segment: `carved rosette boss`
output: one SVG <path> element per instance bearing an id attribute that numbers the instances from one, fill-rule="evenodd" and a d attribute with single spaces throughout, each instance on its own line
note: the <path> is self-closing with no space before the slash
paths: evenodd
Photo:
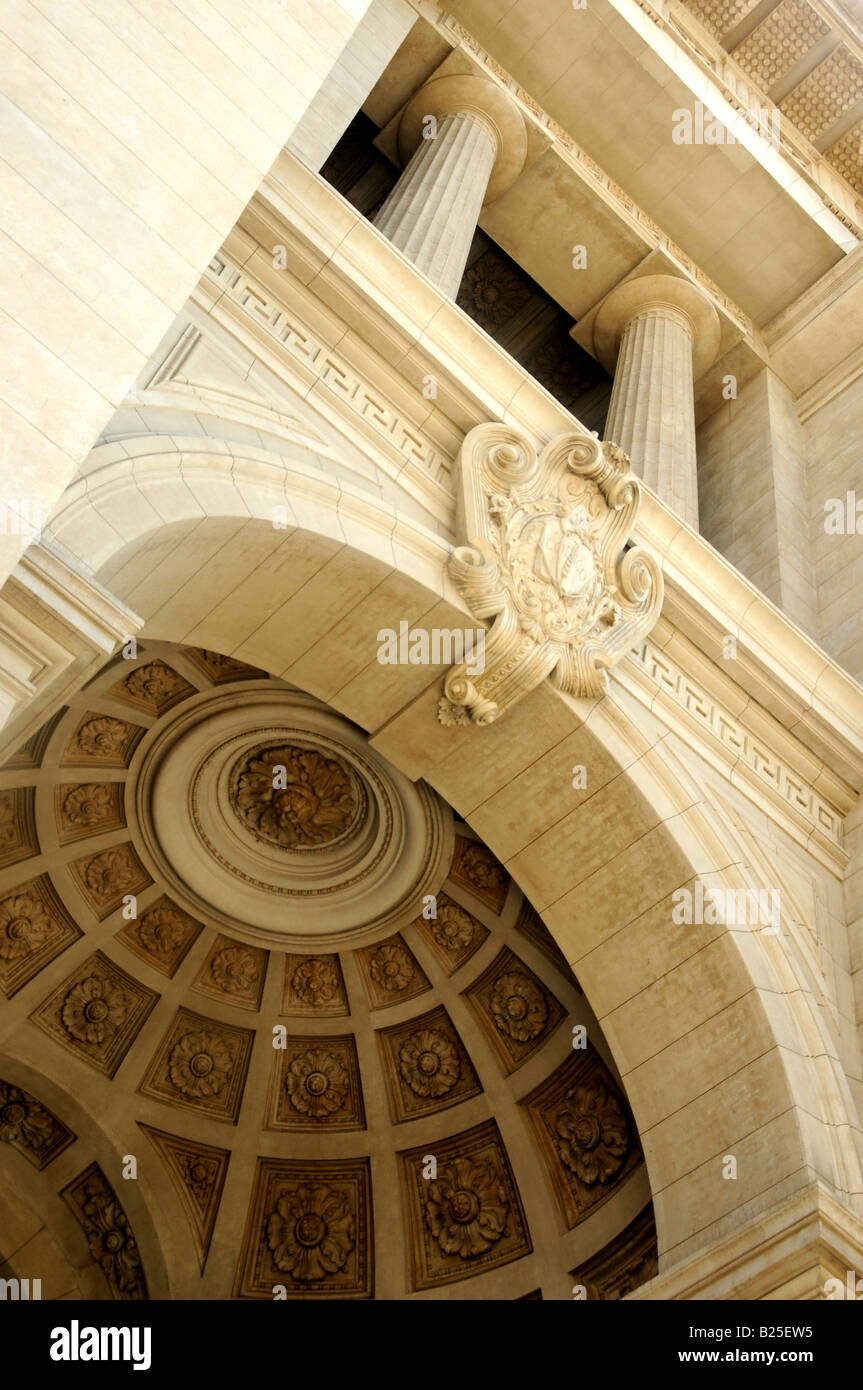
<path id="1" fill-rule="evenodd" d="M 663 579 L 657 561 L 644 549 L 628 545 L 640 506 L 641 487 L 621 449 L 576 431 L 556 437 L 538 453 L 528 438 L 508 426 L 494 423 L 477 426 L 466 435 L 460 454 L 457 525 L 460 543 L 449 558 L 449 573 L 473 615 L 494 621 L 485 638 L 482 661 L 477 650 L 447 673 L 438 713 L 443 724 L 490 724 L 550 675 L 559 688 L 575 696 L 594 697 L 604 693 L 608 669 L 652 629 L 663 605 Z"/>

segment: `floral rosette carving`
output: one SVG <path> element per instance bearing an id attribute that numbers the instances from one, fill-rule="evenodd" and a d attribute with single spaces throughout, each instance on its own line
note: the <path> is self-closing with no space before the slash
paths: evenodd
<path id="1" fill-rule="evenodd" d="M 331 1002 L 339 994 L 339 981 L 337 969 L 333 961 L 324 956 L 303 961 L 296 969 L 292 978 L 292 989 L 303 1003 L 312 1006 L 317 1006 Z"/>
<path id="2" fill-rule="evenodd" d="M 229 993 L 248 994 L 255 987 L 258 977 L 258 962 L 251 952 L 242 947 L 226 947 L 217 953 L 210 965 L 210 971 L 213 982 L 221 989 Z"/>
<path id="3" fill-rule="evenodd" d="M 128 852 L 120 848 L 105 850 L 98 854 L 87 864 L 84 875 L 86 884 L 98 898 L 108 898 L 134 886 L 139 880 L 139 872 Z"/>
<path id="4" fill-rule="evenodd" d="M 406 1040 L 399 1050 L 399 1071 L 416 1096 L 437 1098 L 449 1092 L 459 1079 L 461 1068 L 457 1048 L 442 1032 L 432 1029 L 421 1029 Z"/>
<path id="5" fill-rule="evenodd" d="M 138 699 L 158 705 L 173 697 L 185 684 L 171 669 L 158 661 L 138 668 L 127 677 L 124 683 L 129 693 Z"/>
<path id="6" fill-rule="evenodd" d="M 490 1008 L 495 1023 L 499 1030 L 518 1042 L 527 1042 L 538 1036 L 544 1027 L 548 1017 L 548 1006 L 542 991 L 536 983 L 520 972 L 512 971 L 500 976 L 495 983 L 490 998 Z"/>
<path id="7" fill-rule="evenodd" d="M 586 1185 L 607 1182 L 620 1170 L 626 1158 L 629 1145 L 629 1127 L 620 1102 L 611 1090 L 600 1082 L 588 1082 L 569 1090 L 564 1104 L 556 1118 L 556 1144 L 562 1161 Z"/>
<path id="8" fill-rule="evenodd" d="M 470 845 L 465 849 L 460 861 L 460 870 L 473 886 L 481 893 L 498 895 L 506 880 L 506 870 L 491 855 L 485 847 L 480 845 Z"/>
<path id="9" fill-rule="evenodd" d="M 392 992 L 401 992 L 411 983 L 414 973 L 413 965 L 405 948 L 397 943 L 387 943 L 380 947 L 370 959 L 369 970 L 372 978 L 378 986 Z"/>
<path id="10" fill-rule="evenodd" d="M 0 1081 L 0 1140 L 37 1151 L 51 1142 L 56 1132 L 55 1120 L 43 1106 L 29 1098 L 18 1088 L 8 1083 Z"/>
<path id="11" fill-rule="evenodd" d="M 323 1184 L 303 1184 L 293 1191 L 283 1190 L 266 1224 L 267 1241 L 276 1268 L 298 1281 L 311 1282 L 320 1281 L 342 1269 L 355 1245 L 355 1224 L 348 1199 L 344 1194 Z"/>
<path id="12" fill-rule="evenodd" d="M 333 1054 L 324 1050 L 310 1050 L 293 1058 L 288 1068 L 284 1083 L 285 1090 L 294 1109 L 301 1114 L 314 1118 L 322 1118 L 333 1114 L 343 1105 L 349 1089 L 349 1076 L 347 1070 Z"/>
<path id="13" fill-rule="evenodd" d="M 85 1226 L 91 1256 L 100 1267 L 111 1285 L 122 1296 L 130 1297 L 140 1290 L 143 1277 L 139 1251 L 124 1211 L 112 1193 L 91 1184 L 85 1190 L 86 1200 L 83 1207 Z"/>
<path id="14" fill-rule="evenodd" d="M 437 1178 L 429 1182 L 425 1205 L 425 1218 L 430 1230 L 445 1254 L 458 1256 L 467 1260 L 483 1254 L 500 1239 L 506 1229 L 509 1199 L 494 1164 L 487 1160 L 473 1162 L 465 1158 L 457 1158 L 445 1165 Z"/>
<path id="15" fill-rule="evenodd" d="M 182 1094 L 196 1099 L 213 1097 L 222 1091 L 228 1079 L 233 1063 L 231 1051 L 219 1035 L 208 1031 L 202 1030 L 188 1033 L 176 1044 L 171 1053 L 168 1069 L 171 1081 Z"/>
<path id="16" fill-rule="evenodd" d="M 0 904 L 0 959 L 9 962 L 20 960 L 41 946 L 51 930 L 51 922 L 40 900 L 28 894 L 20 894 L 5 898 Z"/>
<path id="17" fill-rule="evenodd" d="M 88 826 L 93 825 L 111 817 L 113 808 L 110 788 L 104 784 L 84 784 L 77 787 L 66 796 L 63 803 L 63 814 L 68 824 Z"/>
<path id="18" fill-rule="evenodd" d="M 94 974 L 77 983 L 66 995 L 61 1012 L 61 1020 L 67 1032 L 79 1042 L 100 1046 L 124 1023 L 129 1006 L 128 996 L 108 978 Z"/>
<path id="19" fill-rule="evenodd" d="M 450 953 L 454 954 L 467 948 L 473 940 L 475 932 L 475 926 L 469 914 L 455 903 L 443 905 L 439 908 L 437 917 L 431 920 L 430 929 L 432 937 L 440 947 Z"/>
<path id="20" fill-rule="evenodd" d="M 312 749 L 286 746 L 266 750 L 247 759 L 236 778 L 233 802 L 235 812 L 244 823 L 266 839 L 282 847 L 294 849 L 313 848 L 328 844 L 342 836 L 352 824 L 357 808 L 357 796 L 352 780 L 341 764 Z"/>
<path id="21" fill-rule="evenodd" d="M 127 726 L 120 721 L 108 716 L 91 719 L 81 727 L 77 734 L 76 745 L 82 752 L 92 755 L 115 755 L 123 750 L 127 734 Z"/>
<path id="22" fill-rule="evenodd" d="M 487 254 L 476 262 L 466 274 L 459 292 L 458 301 L 486 331 L 492 332 L 514 314 L 530 298 L 530 291 L 522 278 L 518 276 L 503 262 L 496 257 Z"/>
<path id="23" fill-rule="evenodd" d="M 168 955 L 180 945 L 184 937 L 185 925 L 183 918 L 173 909 L 163 906 L 157 906 L 148 910 L 139 921 L 138 932 L 142 944 L 149 950 L 159 955 Z"/>
<path id="24" fill-rule="evenodd" d="M 180 1166 L 184 1182 L 199 1203 L 203 1206 L 208 1199 L 213 1184 L 218 1174 L 220 1165 L 217 1159 L 200 1155 L 182 1154 L 180 1158 Z"/>

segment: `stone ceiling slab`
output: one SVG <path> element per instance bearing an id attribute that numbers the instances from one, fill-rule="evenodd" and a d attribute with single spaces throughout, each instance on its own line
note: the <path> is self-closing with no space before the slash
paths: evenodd
<path id="1" fill-rule="evenodd" d="M 644 239 L 625 226 L 614 210 L 602 204 L 582 180 L 550 149 L 529 168 L 508 193 L 483 210 L 479 226 L 516 261 L 574 318 L 579 318 L 586 309 L 637 265 L 647 250 Z M 573 245 L 583 245 L 587 253 L 586 269 L 573 269 Z"/>
<path id="2" fill-rule="evenodd" d="M 541 7 L 519 0 L 503 14 L 487 0 L 455 0 L 453 10 L 458 20 L 534 95 L 553 119 L 574 135 L 585 150 L 759 324 L 774 316 L 842 257 L 836 238 L 742 144 L 674 144 L 674 112 L 694 109 L 696 95 L 682 76 L 673 73 L 608 0 L 598 0 L 582 12 L 560 2 Z M 761 270 L 768 263 L 773 274 L 766 278 Z M 794 183 L 789 164 L 788 189 Z M 727 245 L 740 236 L 730 253 Z"/>

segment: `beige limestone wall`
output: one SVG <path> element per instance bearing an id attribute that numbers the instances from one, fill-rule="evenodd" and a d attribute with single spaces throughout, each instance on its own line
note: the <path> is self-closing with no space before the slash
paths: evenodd
<path id="1" fill-rule="evenodd" d="M 697 434 L 700 530 L 704 536 L 809 635 L 817 635 L 809 535 L 805 440 L 797 418 L 793 397 L 778 377 L 766 368 L 740 388 L 737 398 L 726 402 L 700 426 Z"/>
<path id="2" fill-rule="evenodd" d="M 86 0 L 6 0 L 0 14 L 2 157 L 0 164 L 0 512 L 0 579 L 8 573 L 126 392 L 284 144 L 292 135 L 369 9 L 367 0 Z"/>
<path id="3" fill-rule="evenodd" d="M 849 532 L 846 521 L 844 532 L 832 533 L 825 530 L 825 503 L 834 498 L 846 502 L 847 492 L 854 492 L 858 503 L 863 503 L 863 456 L 860 443 L 863 436 L 863 378 L 859 378 L 806 422 L 805 433 L 808 460 L 812 547 L 818 607 L 818 639 L 827 651 L 859 680 L 863 678 L 863 540 L 857 531 Z M 856 522 L 863 534 L 863 513 Z"/>
<path id="4" fill-rule="evenodd" d="M 786 834 L 770 816 L 709 769 L 694 750 L 673 739 L 676 750 L 695 775 L 721 816 L 723 831 L 736 844 L 736 866 L 748 883 L 765 887 L 780 918 L 781 930 L 775 935 L 744 924 L 734 929 L 734 935 L 769 954 L 779 944 L 784 960 L 776 981 L 800 993 L 822 1033 L 823 1057 L 812 1045 L 812 1035 L 801 1028 L 794 1035 L 792 1050 L 800 1058 L 815 1053 L 820 1067 L 832 1068 L 854 1099 L 853 1141 L 863 1159 L 863 1067 L 859 1030 L 860 966 L 859 939 L 863 923 L 859 884 L 863 862 L 862 820 L 859 805 L 846 822 L 846 847 L 852 859 L 844 882 Z"/>
<path id="5" fill-rule="evenodd" d="M 312 170 L 319 171 L 417 19 L 416 11 L 404 0 L 372 0 L 371 5 L 306 111 L 287 147 Z"/>

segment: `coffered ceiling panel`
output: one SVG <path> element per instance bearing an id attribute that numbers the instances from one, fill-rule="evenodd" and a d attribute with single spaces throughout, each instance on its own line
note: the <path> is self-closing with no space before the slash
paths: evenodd
<path id="1" fill-rule="evenodd" d="M 692 12 L 718 39 L 730 31 L 748 14 L 756 7 L 760 0 L 686 0 L 687 6 Z"/>
<path id="2" fill-rule="evenodd" d="M 781 0 L 780 4 L 733 50 L 733 56 L 766 91 L 816 44 L 830 33 L 829 25 L 803 0 Z"/>
<path id="3" fill-rule="evenodd" d="M 832 53 L 780 102 L 780 111 L 810 139 L 814 140 L 863 97 L 863 63 L 845 47 L 840 47 Z"/>
<path id="4" fill-rule="evenodd" d="M 826 151 L 826 155 L 837 170 L 851 185 L 857 193 L 863 196 L 863 120 L 849 130 Z"/>
<path id="5" fill-rule="evenodd" d="M 784 119 L 819 150 L 858 195 L 863 189 L 863 150 L 857 121 L 850 130 L 843 129 L 863 99 L 863 52 L 853 49 L 847 31 L 834 26 L 807 0 L 782 0 L 766 9 L 764 4 L 715 4 L 708 0 L 681 0 L 687 10 L 717 38 L 756 86 L 756 93 L 772 94 Z M 852 23 L 863 18 L 858 7 L 847 16 Z M 832 142 L 825 148 L 825 136 Z"/>

